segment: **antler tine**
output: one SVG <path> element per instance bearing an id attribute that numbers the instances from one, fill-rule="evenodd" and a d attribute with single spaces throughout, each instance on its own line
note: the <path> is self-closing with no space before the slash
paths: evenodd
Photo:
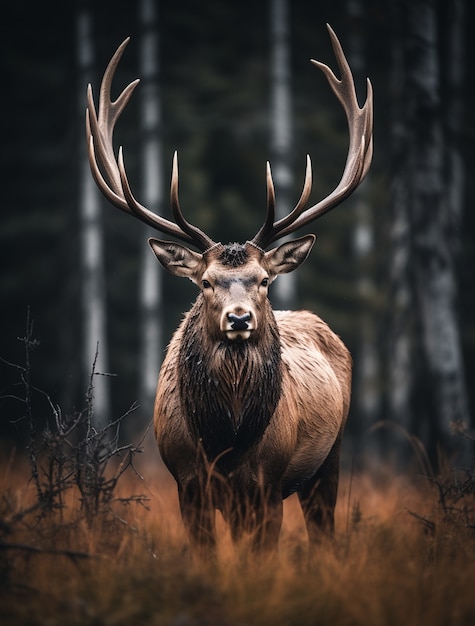
<path id="1" fill-rule="evenodd" d="M 106 69 L 101 83 L 98 110 L 98 115 L 96 115 L 91 84 L 87 91 L 89 122 L 88 132 L 91 131 L 94 138 L 94 148 L 97 153 L 98 160 L 115 194 L 121 196 L 121 189 L 120 178 L 113 150 L 113 135 L 115 124 L 130 98 L 135 88 L 140 81 L 137 79 L 128 85 L 114 102 L 111 101 L 111 87 L 117 66 L 130 39 L 126 38 L 118 48 L 111 59 Z"/>
<path id="2" fill-rule="evenodd" d="M 265 222 L 255 237 L 253 238 L 252 243 L 260 247 L 265 247 L 266 243 L 271 241 L 276 231 L 281 229 L 288 225 L 292 224 L 297 217 L 301 214 L 308 199 L 311 191 L 312 183 L 312 173 L 310 156 L 307 154 L 307 160 L 305 178 L 303 189 L 299 200 L 297 204 L 290 214 L 275 223 L 274 224 L 275 212 L 275 194 L 270 165 L 267 161 L 267 178 L 268 200 L 266 218 Z"/>
<path id="3" fill-rule="evenodd" d="M 135 80 L 126 87 L 115 101 L 110 100 L 111 87 L 115 72 L 129 39 L 128 37 L 118 48 L 106 68 L 101 84 L 98 108 L 98 114 L 95 108 L 91 85 L 88 86 L 87 95 L 86 128 L 90 166 L 95 181 L 101 191 L 110 202 L 120 209 L 136 217 L 148 225 L 162 232 L 194 245 L 203 251 L 215 243 L 201 231 L 187 222 L 179 210 L 179 219 L 174 207 L 174 214 L 178 224 L 161 217 L 140 204 L 133 195 L 127 177 L 121 148 L 116 161 L 113 146 L 113 134 L 115 125 L 140 80 Z"/>
<path id="4" fill-rule="evenodd" d="M 265 237 L 261 236 L 261 229 L 253 242 L 260 246 L 265 247 L 275 240 L 291 233 L 318 218 L 342 202 L 352 193 L 365 177 L 371 164 L 373 149 L 372 129 L 373 125 L 373 95 L 371 83 L 367 78 L 367 96 L 364 104 L 361 108 L 358 103 L 353 77 L 350 68 L 338 39 L 331 27 L 327 26 L 341 75 L 339 80 L 328 66 L 312 59 L 312 63 L 321 69 L 325 75 L 331 87 L 344 109 L 348 123 L 350 138 L 347 158 L 343 174 L 339 183 L 332 193 L 315 205 L 303 211 L 303 204 L 307 201 L 310 190 L 307 186 L 307 175 L 302 196 L 294 210 L 287 216 L 275 223 L 267 230 Z"/>
<path id="5" fill-rule="evenodd" d="M 306 168 L 304 184 L 300 199 L 297 204 L 293 211 L 289 217 L 290 219 L 294 213 L 296 217 L 302 212 L 303 208 L 307 202 L 311 192 L 312 186 L 312 168 L 310 155 L 307 155 L 306 162 Z"/>
<path id="6" fill-rule="evenodd" d="M 275 216 L 275 192 L 271 169 L 269 161 L 267 161 L 266 166 L 267 203 L 266 220 L 252 241 L 253 245 L 260 246 L 260 240 L 266 240 L 273 228 Z"/>
<path id="7" fill-rule="evenodd" d="M 179 204 L 178 185 L 178 156 L 176 150 L 173 157 L 172 174 L 170 193 L 170 197 L 173 214 L 178 226 L 189 236 L 202 251 L 205 251 L 214 245 L 213 240 L 206 235 L 203 231 L 189 223 L 184 217 Z"/>
<path id="8" fill-rule="evenodd" d="M 291 225 L 301 214 L 307 202 L 311 192 L 312 186 L 312 169 L 310 156 L 307 154 L 305 178 L 303 189 L 299 200 L 297 204 L 290 214 L 278 221 L 275 225 L 275 230 L 279 232 L 284 228 Z"/>
<path id="9" fill-rule="evenodd" d="M 151 227 L 161 230 L 165 230 L 161 221 L 159 229 L 157 225 L 157 220 L 158 216 L 139 203 L 135 198 L 132 193 L 126 173 L 123 156 L 123 152 L 122 147 L 119 147 L 118 164 L 122 188 L 127 204 L 129 210 L 132 214 Z M 167 222 L 167 233 L 187 242 L 196 244 L 195 240 L 190 236 L 182 231 L 180 227 L 172 222 Z"/>

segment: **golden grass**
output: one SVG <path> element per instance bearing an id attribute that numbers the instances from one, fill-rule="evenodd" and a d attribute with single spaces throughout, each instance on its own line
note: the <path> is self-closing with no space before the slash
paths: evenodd
<path id="1" fill-rule="evenodd" d="M 175 486 L 163 470 L 152 468 L 147 472 L 144 484 L 132 477 L 122 484 L 123 495 L 146 492 L 150 497 L 149 510 L 135 504 L 116 508 L 120 519 L 108 516 L 90 527 L 77 517 L 78 499 L 70 493 L 67 510 L 36 523 L 34 514 L 11 526 L 12 532 L 3 541 L 48 550 L 85 552 L 86 558 L 17 549 L 0 550 L 0 623 L 7 625 L 57 625 L 244 626 L 323 626 L 458 625 L 475 624 L 475 530 L 444 521 L 431 485 L 423 481 L 419 484 L 387 474 L 378 482 L 366 475 L 355 476 L 342 478 L 336 514 L 337 531 L 334 543 L 321 545 L 310 562 L 307 558 L 306 536 L 297 501 L 291 497 L 285 504 L 285 518 L 278 555 L 260 559 L 233 551 L 224 523 L 219 523 L 220 543 L 218 561 L 194 562 L 187 547 L 178 511 Z M 3 497 L 0 512 L 5 520 L 34 503 L 34 492 L 24 471 L 5 468 L 0 476 Z M 410 514 L 410 510 L 434 522 L 430 529 Z"/>

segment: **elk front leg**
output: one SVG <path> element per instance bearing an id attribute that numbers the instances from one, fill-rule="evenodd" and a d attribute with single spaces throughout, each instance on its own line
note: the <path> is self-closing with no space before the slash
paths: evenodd
<path id="1" fill-rule="evenodd" d="M 206 481 L 196 477 L 179 486 L 179 498 L 181 513 L 186 532 L 191 544 L 192 548 L 204 557 L 208 556 L 215 551 L 216 545 L 215 512 L 212 496 L 209 488 L 206 484 Z"/>
<path id="2" fill-rule="evenodd" d="M 227 512 L 227 517 L 230 527 L 233 542 L 239 543 L 245 531 L 251 534 L 251 545 L 253 552 L 270 552 L 277 549 L 283 515 L 283 506 L 280 486 L 264 492 L 263 488 L 259 485 L 255 485 L 249 490 L 234 494 L 232 505 Z"/>
<path id="3" fill-rule="evenodd" d="M 254 535 L 252 544 L 254 551 L 261 551 L 268 552 L 277 550 L 282 523 L 283 515 L 283 505 L 281 489 L 275 489 L 267 494 L 263 494 L 257 510 L 256 523 L 256 529 Z"/>

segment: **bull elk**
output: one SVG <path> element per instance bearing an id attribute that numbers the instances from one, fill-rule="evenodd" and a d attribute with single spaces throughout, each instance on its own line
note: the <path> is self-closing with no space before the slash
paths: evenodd
<path id="1" fill-rule="evenodd" d="M 215 547 L 215 510 L 220 508 L 235 541 L 250 531 L 254 548 L 277 546 L 282 521 L 283 499 L 297 492 L 311 543 L 333 530 L 339 474 L 340 445 L 350 403 L 351 357 L 345 345 L 319 317 L 309 311 L 273 311 L 268 298 L 268 286 L 279 275 L 297 269 L 308 256 L 316 238 L 311 233 L 267 251 L 271 243 L 314 221 L 347 198 L 365 177 L 372 159 L 372 87 L 368 79 L 366 101 L 362 108 L 358 105 L 352 73 L 335 33 L 328 28 L 341 75 L 339 80 L 328 66 L 316 61 L 311 62 L 322 70 L 346 114 L 349 130 L 349 149 L 342 179 L 330 195 L 305 211 L 311 188 L 311 163 L 308 157 L 303 191 L 297 205 L 287 216 L 275 221 L 275 197 L 270 167 L 267 163 L 267 210 L 265 221 L 253 239 L 242 244 L 217 242 L 186 220 L 179 205 L 177 155 L 172 159 L 171 200 L 174 222 L 159 216 L 140 204 L 133 195 L 127 176 L 121 147 L 116 160 L 113 147 L 113 128 L 139 80 L 130 83 L 113 103 L 110 97 L 111 82 L 128 40 L 118 47 L 103 76 L 97 113 L 90 84 L 88 88 L 87 129 L 90 166 L 97 185 L 112 204 L 154 228 L 195 248 L 153 238 L 148 241 L 159 262 L 174 275 L 191 279 L 201 291 L 172 338 L 160 372 L 154 411 L 155 432 L 161 456 L 177 482 L 182 519 L 192 544 L 205 550 Z"/>

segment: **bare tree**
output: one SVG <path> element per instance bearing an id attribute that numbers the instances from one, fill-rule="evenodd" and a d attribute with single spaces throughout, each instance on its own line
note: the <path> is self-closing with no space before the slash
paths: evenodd
<path id="1" fill-rule="evenodd" d="M 272 0 L 271 8 L 271 146 L 273 173 L 276 190 L 276 211 L 278 218 L 287 215 L 291 207 L 293 186 L 292 160 L 291 156 L 293 140 L 290 64 L 289 21 L 288 9 L 286 0 Z M 280 276 L 273 289 L 273 300 L 278 308 L 290 308 L 295 301 L 296 295 L 295 275 L 290 274 Z"/>
<path id="2" fill-rule="evenodd" d="M 381 400 L 379 388 L 380 356 L 378 352 L 377 330 L 372 309 L 372 305 L 377 289 L 370 269 L 371 259 L 374 254 L 375 245 L 374 232 L 374 209 L 371 205 L 368 192 L 371 174 L 369 174 L 361 186 L 359 194 L 354 200 L 356 219 L 353 234 L 353 247 L 358 274 L 356 282 L 357 293 L 360 304 L 358 315 L 358 342 L 355 360 L 353 404 L 358 420 L 357 439 L 365 439 L 372 448 L 367 448 L 368 452 L 374 452 L 375 438 L 366 438 L 368 431 L 378 418 Z M 348 54 L 350 65 L 352 66 L 357 84 L 364 85 L 366 76 L 366 49 L 363 24 L 364 16 L 364 8 L 361 0 L 347 0 L 346 8 L 350 26 L 348 37 Z"/>
<path id="3" fill-rule="evenodd" d="M 460 248 L 463 217 L 464 193 L 466 179 L 464 162 L 462 154 L 462 140 L 464 133 L 464 116 L 465 112 L 463 92 L 466 71 L 465 64 L 465 31 L 464 27 L 466 18 L 465 0 L 453 0 L 448 8 L 447 17 L 443 20 L 446 25 L 447 57 L 446 70 L 447 102 L 444 108 L 445 114 L 444 120 L 447 136 L 447 185 L 450 226 L 452 231 L 450 241 L 455 258 L 457 258 Z"/>
<path id="4" fill-rule="evenodd" d="M 405 69 L 403 7 L 401 1 L 392 4 L 392 23 L 390 92 L 392 105 L 391 144 L 392 148 L 391 169 L 391 239 L 392 247 L 389 271 L 390 293 L 389 301 L 390 305 L 388 348 L 388 400 L 389 416 L 409 430 L 411 419 L 411 398 L 412 374 L 410 349 L 411 335 L 410 278 L 409 274 L 410 250 L 409 194 L 407 180 L 407 126 L 404 114 L 405 108 Z"/>
<path id="5" fill-rule="evenodd" d="M 83 325 L 83 379 L 88 380 L 93 362 L 97 373 L 105 373 L 107 369 L 106 301 L 103 249 L 103 231 L 100 199 L 91 176 L 86 150 L 85 137 L 81 134 L 80 138 L 79 207 L 81 232 L 82 281 Z M 90 10 L 86 3 L 81 3 L 77 16 L 77 53 L 79 81 L 78 95 L 81 118 L 85 115 L 85 87 L 91 80 L 93 60 L 93 42 Z M 107 377 L 98 375 L 94 381 L 94 420 L 97 426 L 104 427 L 109 415 L 109 386 Z"/>
<path id="6" fill-rule="evenodd" d="M 421 436 L 428 445 L 434 458 L 437 446 L 441 445 L 450 450 L 454 441 L 451 435 L 451 422 L 468 422 L 469 418 L 456 308 L 457 287 L 453 256 L 453 223 L 456 218 L 450 200 L 450 182 L 447 172 L 447 136 L 445 132 L 443 111 L 445 106 L 442 71 L 438 51 L 440 25 L 435 0 L 397 4 L 399 11 L 394 22 L 401 27 L 395 39 L 393 87 L 398 104 L 393 130 L 394 159 L 393 164 L 393 262 L 392 269 L 393 301 L 390 403 L 393 418 Z"/>
<path id="7" fill-rule="evenodd" d="M 158 38 L 157 8 L 154 0 L 141 0 L 140 7 L 141 35 L 141 48 L 140 59 L 142 80 L 141 85 L 141 117 L 143 189 L 141 195 L 146 203 L 153 211 L 158 212 L 163 202 L 163 186 L 161 136 L 161 115 L 159 85 Z M 141 266 L 141 278 L 140 301 L 142 320 L 141 331 L 140 400 L 142 417 L 146 422 L 151 419 L 156 388 L 156 383 L 162 358 L 162 332 L 161 319 L 162 315 L 161 276 L 158 263 L 148 248 L 144 245 Z M 147 227 L 145 232 L 149 237 L 154 232 Z"/>

